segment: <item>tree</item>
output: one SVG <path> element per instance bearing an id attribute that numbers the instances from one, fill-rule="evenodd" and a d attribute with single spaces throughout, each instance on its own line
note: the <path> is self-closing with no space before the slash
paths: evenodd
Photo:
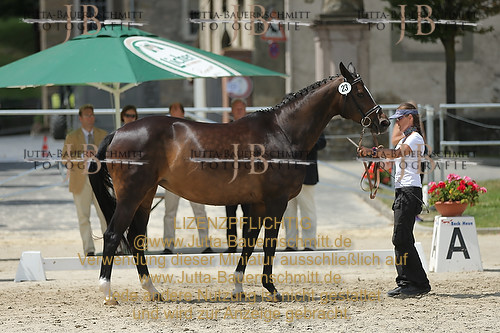
<path id="1" fill-rule="evenodd" d="M 435 43 L 439 40 L 444 46 L 446 66 L 446 103 L 456 103 L 456 87 L 455 83 L 456 61 L 456 55 L 455 46 L 457 36 L 463 36 L 466 32 L 482 34 L 493 31 L 493 26 L 485 27 L 480 25 L 474 26 L 462 24 L 463 22 L 474 23 L 500 13 L 500 0 L 409 0 L 405 1 L 397 0 L 382 0 L 388 2 L 391 6 L 388 10 L 400 13 L 402 8 L 401 5 L 407 5 L 404 7 L 406 19 L 417 19 L 419 7 L 421 11 L 422 20 L 429 16 L 433 22 L 440 20 L 451 20 L 459 22 L 455 24 L 423 24 L 420 31 L 417 24 L 405 24 L 405 36 L 419 41 L 423 43 Z M 456 127 L 455 122 L 447 121 L 447 132 L 454 135 Z M 455 110 L 449 110 L 450 114 L 455 114 Z M 399 30 L 403 25 L 398 25 Z M 428 8 L 432 11 L 430 14 Z"/>
<path id="2" fill-rule="evenodd" d="M 39 0 L 2 0 L 0 4 L 0 18 L 10 17 L 14 16 L 15 17 L 21 17 L 26 14 L 30 13 L 31 16 L 34 13 L 38 13 L 39 7 Z M 32 18 L 39 18 L 37 17 L 29 17 Z"/>

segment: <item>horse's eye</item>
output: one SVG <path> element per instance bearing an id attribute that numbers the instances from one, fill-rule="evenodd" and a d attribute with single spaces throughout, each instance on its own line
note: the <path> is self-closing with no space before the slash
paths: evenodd
<path id="1" fill-rule="evenodd" d="M 361 98 L 365 95 L 361 92 L 358 92 L 357 95 L 357 96 Z"/>

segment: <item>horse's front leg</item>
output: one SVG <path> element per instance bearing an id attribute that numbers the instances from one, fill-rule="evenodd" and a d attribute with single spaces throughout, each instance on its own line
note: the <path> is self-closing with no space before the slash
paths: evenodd
<path id="1" fill-rule="evenodd" d="M 117 305 L 118 301 L 113 296 L 111 292 L 111 278 L 112 268 L 115 252 L 119 244 L 123 234 L 129 225 L 132 219 L 133 212 L 134 211 L 124 205 L 117 204 L 117 207 L 109 225 L 104 235 L 104 245 L 101 268 L 99 282 L 99 288 L 104 294 L 104 305 Z"/>
<path id="2" fill-rule="evenodd" d="M 250 208 L 250 217 L 246 224 L 243 227 L 243 234 L 244 244 L 241 256 L 240 255 L 239 261 L 234 274 L 234 279 L 235 287 L 232 294 L 235 299 L 243 299 L 245 297 L 242 284 L 244 275 L 249 259 L 253 252 L 262 224 L 263 217 L 265 214 L 265 206 L 256 204 L 252 204 Z"/>
<path id="3" fill-rule="evenodd" d="M 281 200 L 275 201 L 267 204 L 267 212 L 268 218 L 265 219 L 264 224 L 265 228 L 264 251 L 264 260 L 262 282 L 263 287 L 269 292 L 272 301 L 281 301 L 282 297 L 275 287 L 271 277 L 272 276 L 273 264 L 278 240 L 277 238 L 281 224 L 281 220 L 287 204 L 286 198 L 282 198 Z"/>
<path id="4" fill-rule="evenodd" d="M 281 218 L 273 220 L 270 218 L 265 221 L 265 228 L 264 251 L 264 259 L 263 270 L 262 283 L 263 287 L 269 292 L 269 296 L 271 301 L 281 301 L 282 297 L 275 287 L 271 278 L 272 274 L 274 260 L 277 243 L 277 238 L 279 230 L 281 223 Z"/>

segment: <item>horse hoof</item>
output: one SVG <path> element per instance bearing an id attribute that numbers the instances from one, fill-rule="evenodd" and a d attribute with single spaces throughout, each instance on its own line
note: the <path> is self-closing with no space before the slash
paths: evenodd
<path id="1" fill-rule="evenodd" d="M 244 301 L 246 296 L 244 292 L 236 292 L 238 293 L 233 293 L 231 297 L 231 300 L 234 301 Z"/>
<path id="2" fill-rule="evenodd" d="M 273 295 L 271 299 L 269 300 L 272 302 L 280 302 L 282 301 L 282 297 L 280 293 L 276 291 Z"/>
<path id="3" fill-rule="evenodd" d="M 151 296 L 150 295 L 150 299 L 151 301 L 166 302 L 165 298 L 160 294 L 162 293 L 156 293 Z"/>
<path id="4" fill-rule="evenodd" d="M 119 305 L 118 301 L 114 298 L 110 299 L 105 299 L 104 301 L 104 305 Z"/>

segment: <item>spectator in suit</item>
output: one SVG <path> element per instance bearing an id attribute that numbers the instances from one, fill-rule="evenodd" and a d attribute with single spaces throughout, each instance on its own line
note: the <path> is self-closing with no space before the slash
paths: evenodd
<path id="1" fill-rule="evenodd" d="M 80 233 L 82 240 L 84 253 L 87 255 L 95 255 L 95 250 L 92 234 L 90 218 L 90 211 L 91 203 L 93 203 L 100 221 L 101 229 L 103 234 L 108 226 L 96 199 L 90 184 L 87 171 L 90 159 L 97 152 L 97 148 L 101 142 L 106 137 L 107 131 L 94 127 L 95 120 L 94 107 L 90 104 L 85 104 L 79 108 L 79 118 L 81 127 L 69 133 L 66 137 L 64 144 L 62 155 L 64 159 L 88 159 L 88 161 L 68 161 L 64 163 L 69 172 L 69 190 L 73 195 L 75 205 L 78 219 Z"/>

